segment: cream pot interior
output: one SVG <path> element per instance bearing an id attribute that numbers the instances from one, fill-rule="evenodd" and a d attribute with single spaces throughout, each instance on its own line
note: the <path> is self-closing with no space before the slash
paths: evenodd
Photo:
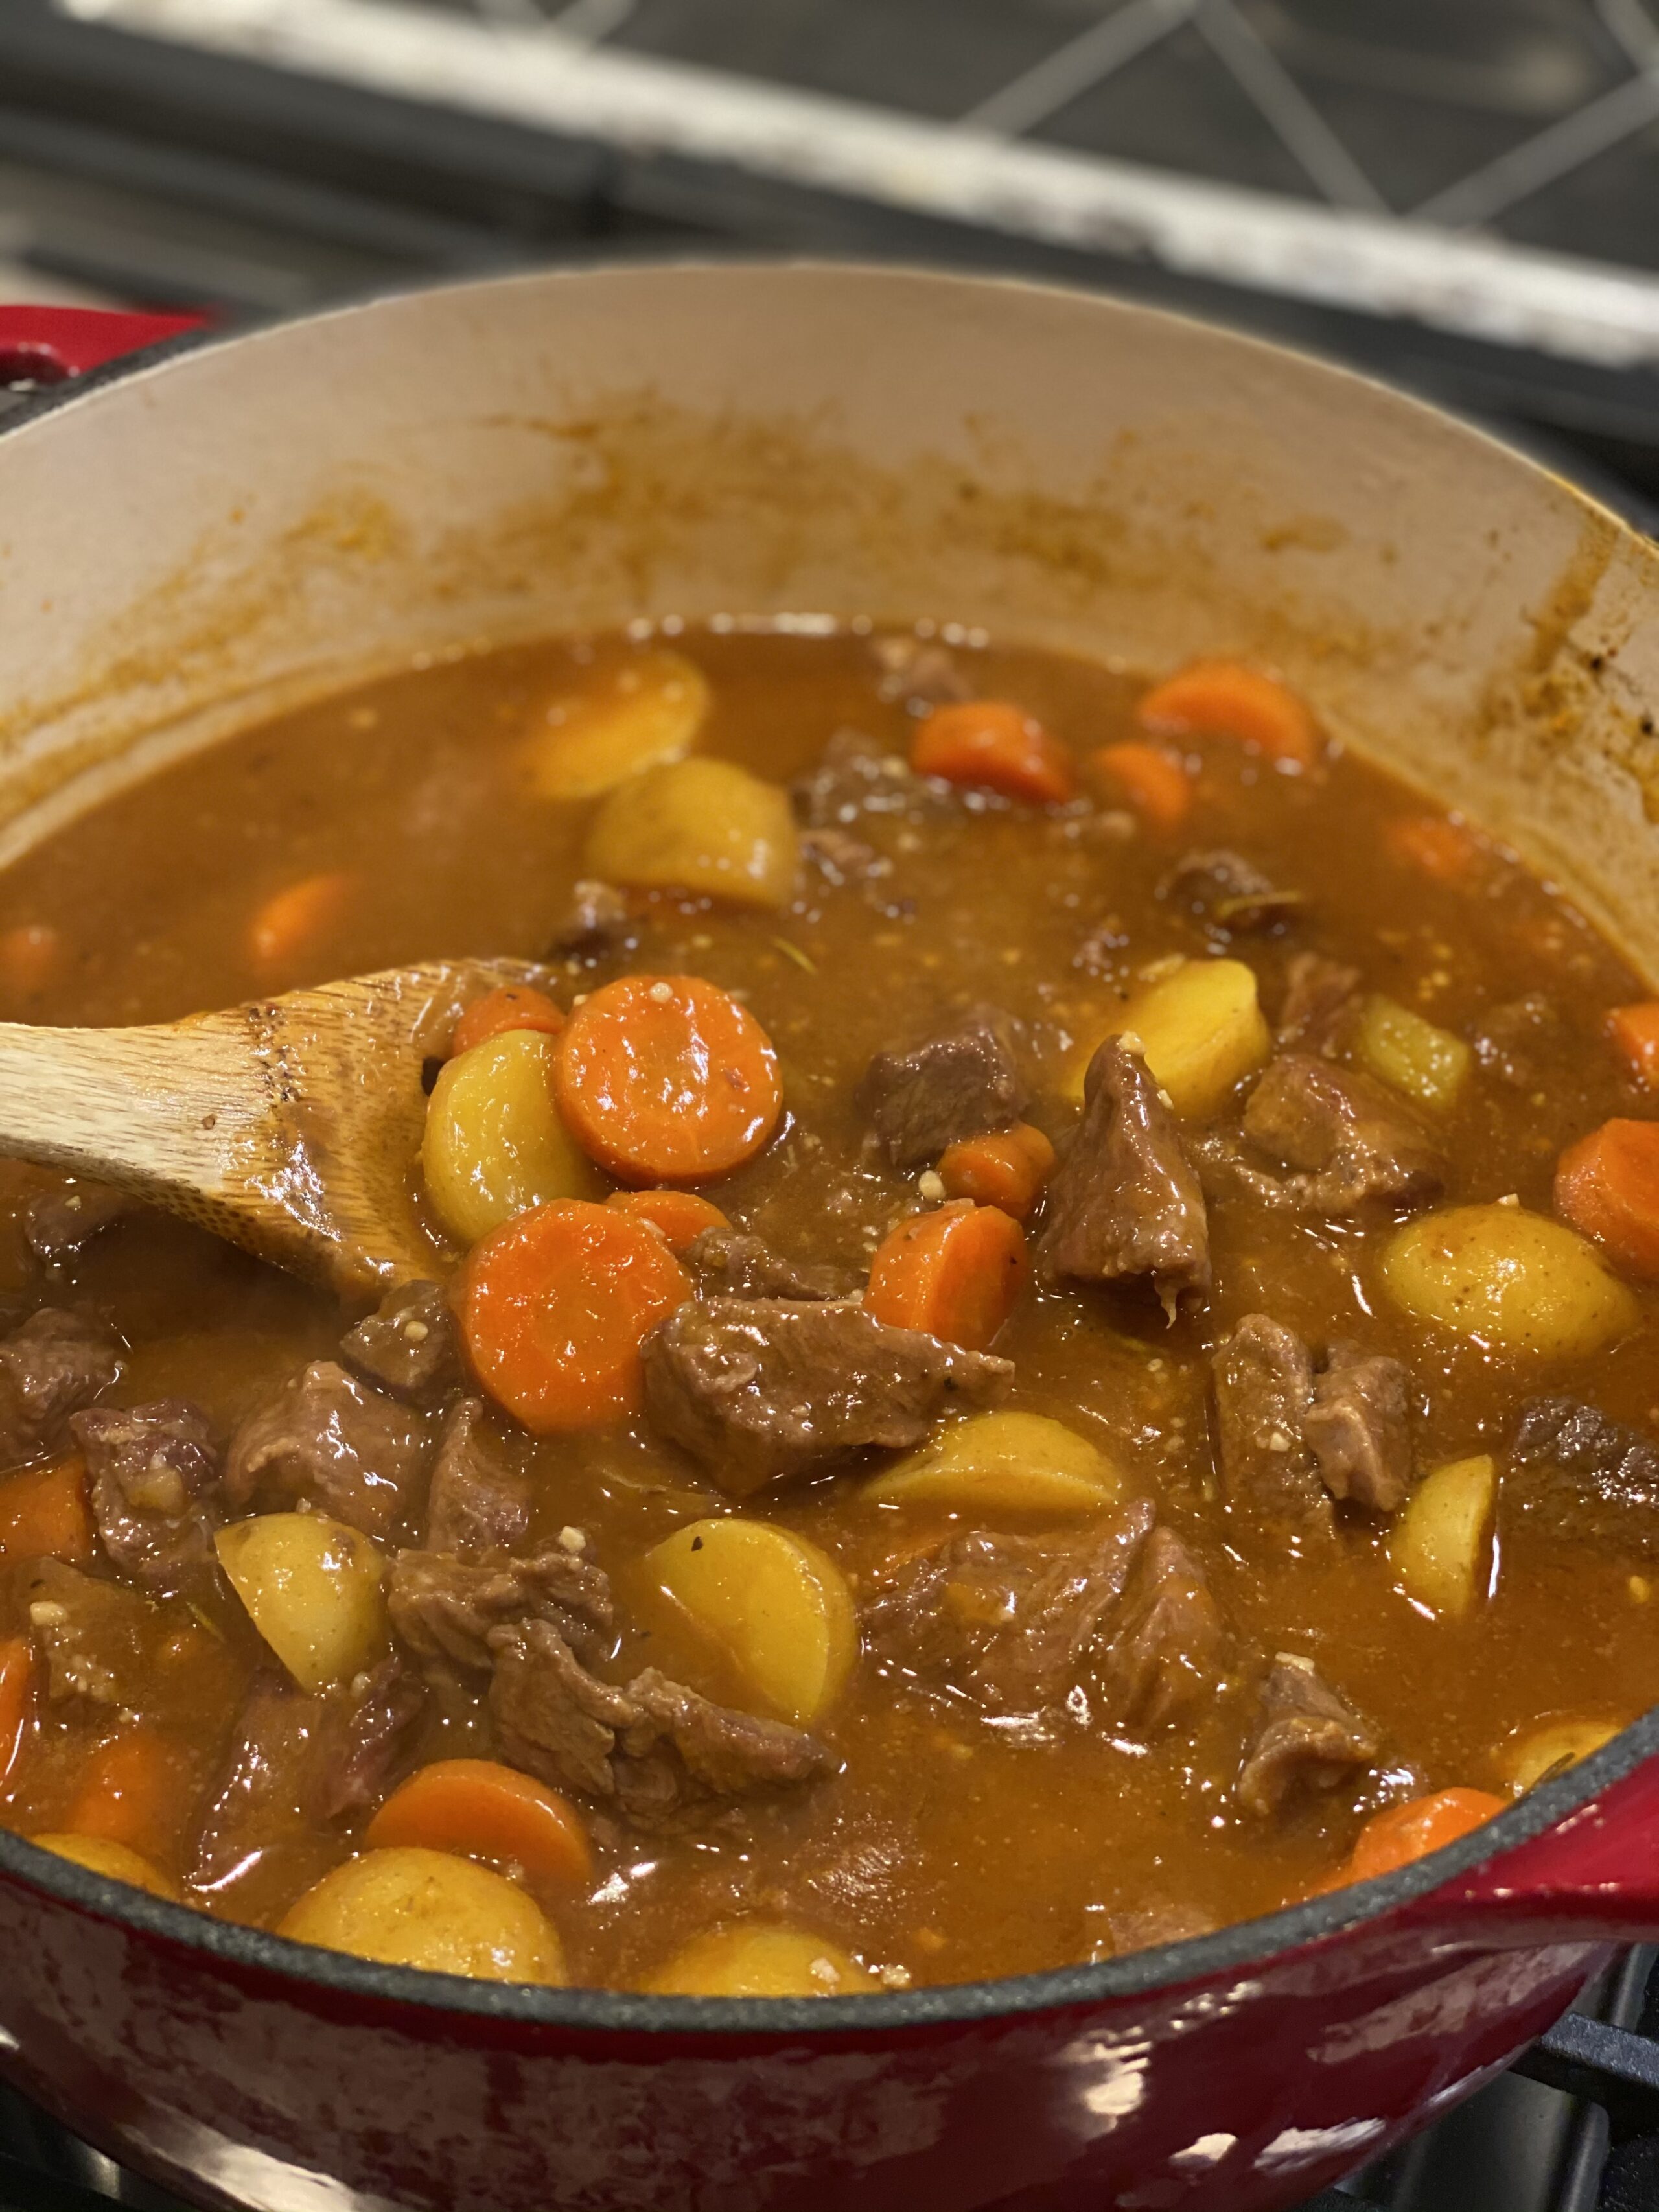
<path id="1" fill-rule="evenodd" d="M 889 270 L 807 266 L 651 269 L 529 276 L 384 301 L 198 351 L 70 398 L 0 441 L 0 859 L 120 779 L 268 708 L 415 655 L 665 613 L 946 618 L 1157 671 L 1200 651 L 1262 658 L 1308 692 L 1330 729 L 1474 814 L 1565 884 L 1650 975 L 1659 975 L 1659 553 L 1565 484 L 1474 432 L 1339 370 L 1143 308 L 1027 286 Z"/>

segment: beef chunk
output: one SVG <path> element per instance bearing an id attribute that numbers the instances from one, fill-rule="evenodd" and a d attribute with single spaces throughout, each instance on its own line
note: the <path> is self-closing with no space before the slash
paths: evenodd
<path id="1" fill-rule="evenodd" d="M 106 1184 L 88 1181 L 69 1181 L 60 1188 L 39 1192 L 27 1202 L 23 1217 L 24 1237 L 32 1252 L 46 1263 L 56 1263 L 77 1253 L 100 1232 L 137 1210 L 137 1202 L 125 1193 Z"/>
<path id="2" fill-rule="evenodd" d="M 224 1475 L 225 1495 L 239 1509 L 251 1504 L 258 1493 L 289 1501 L 308 1497 L 335 1517 L 374 1536 L 381 1536 L 409 1510 L 427 1449 L 426 1430 L 418 1417 L 390 1397 L 356 1380 L 331 1361 L 313 1363 L 244 1419 L 231 1441 Z"/>
<path id="3" fill-rule="evenodd" d="M 933 1692 L 967 1698 L 990 1713 L 1055 1713 L 1082 1685 L 1091 1648 L 1115 1607 L 1153 1519 L 1151 1505 L 1140 1502 L 1102 1526 L 1070 1537 L 1025 1537 L 981 1532 L 955 1536 L 903 1562 L 877 1582 L 861 1617 L 871 1647 L 899 1674 Z"/>
<path id="4" fill-rule="evenodd" d="M 896 635 L 872 641 L 872 652 L 880 672 L 878 686 L 880 696 L 888 702 L 902 701 L 914 708 L 964 702 L 975 696 L 974 686 L 949 648 L 935 641 Z"/>
<path id="5" fill-rule="evenodd" d="M 759 1237 L 732 1228 L 713 1227 L 699 1234 L 684 1255 L 704 1295 L 803 1301 L 841 1299 L 855 1294 L 861 1285 L 850 1272 L 836 1266 L 792 1261 L 774 1250 Z"/>
<path id="6" fill-rule="evenodd" d="M 120 1584 L 95 1577 L 58 1559 L 43 1558 L 33 1569 L 28 1583 L 28 1618 L 46 1670 L 48 1698 L 55 1702 L 79 1697 L 105 1707 L 132 1706 L 140 1701 L 149 1671 L 148 1637 L 156 1613 L 144 1596 Z"/>
<path id="7" fill-rule="evenodd" d="M 24 1460 L 61 1440 L 69 1414 L 91 1404 L 117 1381 L 121 1367 L 118 1344 L 110 1330 L 76 1313 L 47 1308 L 35 1314 L 0 1344 L 0 1466 Z"/>
<path id="8" fill-rule="evenodd" d="M 1295 1334 L 1263 1315 L 1248 1316 L 1212 1354 L 1215 1421 L 1222 1486 L 1229 1502 L 1268 1529 L 1286 1526 L 1316 1533 L 1331 1527 L 1331 1510 L 1304 1432 L 1304 1421 L 1313 1401 L 1313 1364 L 1307 1347 Z"/>
<path id="9" fill-rule="evenodd" d="M 1210 1693 L 1227 1660 L 1228 1636 L 1199 1560 L 1171 1530 L 1160 1527 L 1152 1528 L 1137 1559 L 1101 1669 L 1102 1687 L 1115 1719 L 1132 1728 L 1158 1731 L 1191 1713 Z"/>
<path id="10" fill-rule="evenodd" d="M 394 1658 L 347 1688 L 330 1694 L 307 1694 L 274 1669 L 256 1676 L 245 1699 L 230 1746 L 212 1791 L 191 1856 L 191 1883 L 212 1893 L 257 1875 L 261 1862 L 309 1850 L 316 1875 L 338 1850 L 337 1841 L 315 1849 L 334 1825 L 380 1802 L 407 1758 L 425 1700 L 422 1687 Z"/>
<path id="11" fill-rule="evenodd" d="M 414 1397 L 459 1383 L 462 1372 L 459 1332 L 443 1290 L 435 1282 L 413 1281 L 390 1289 L 374 1313 L 356 1325 L 342 1340 L 340 1349 L 345 1362 L 375 1382 L 399 1395 Z"/>
<path id="12" fill-rule="evenodd" d="M 1158 897 L 1188 908 L 1231 933 L 1263 928 L 1280 921 L 1306 902 L 1304 893 L 1276 888 L 1257 866 L 1236 853 L 1225 849 L 1188 853 L 1165 876 L 1157 889 Z"/>
<path id="13" fill-rule="evenodd" d="M 1236 1788 L 1237 1800 L 1248 1811 L 1264 1818 L 1277 1813 L 1295 1792 L 1337 1787 L 1355 1767 L 1371 1764 L 1380 1753 L 1379 1740 L 1371 1727 L 1322 1680 L 1310 1659 L 1291 1654 L 1279 1654 L 1262 1688 L 1260 1721 L 1246 1750 Z"/>
<path id="14" fill-rule="evenodd" d="M 1481 1065 L 1510 1086 L 1531 1091 L 1543 1081 L 1545 1065 L 1563 1038 L 1563 1023 L 1550 1000 L 1539 993 L 1492 1008 L 1471 1041 Z"/>
<path id="15" fill-rule="evenodd" d="M 1601 1544 L 1649 1558 L 1659 1558 L 1659 1443 L 1616 1421 L 1595 1407 L 1565 1396 L 1530 1401 L 1524 1408 L 1510 1453 L 1516 1473 L 1513 1487 L 1519 1504 L 1567 1540 Z"/>
<path id="16" fill-rule="evenodd" d="M 1176 1127 L 1141 1058 L 1112 1037 L 1096 1051 L 1085 1078 L 1085 1119 L 1048 1185 L 1044 1226 L 1036 1250 L 1038 1267 L 1045 1278 L 1106 1281 L 1146 1276 L 1170 1312 L 1182 1291 L 1207 1290 L 1211 1279 L 1206 1212 L 1199 1181 L 1184 1152 Z"/>
<path id="17" fill-rule="evenodd" d="M 936 1159 L 951 1142 L 1005 1127 L 1018 1118 L 1029 1098 L 1013 1054 L 1013 1025 L 1007 1016 L 991 1006 L 972 1007 L 952 1029 L 905 1052 L 883 1052 L 872 1060 L 857 1092 L 856 1103 L 871 1123 L 872 1142 L 894 1168 L 905 1172 Z"/>
<path id="18" fill-rule="evenodd" d="M 485 1412 L 482 1400 L 467 1397 L 452 1408 L 441 1435 L 428 1490 L 426 1549 L 431 1553 L 471 1553 L 514 1548 L 527 1534 L 532 1516 L 529 1482 L 503 1464 L 483 1431 Z"/>
<path id="19" fill-rule="evenodd" d="M 70 1428 L 85 1459 L 90 1480 L 93 1512 L 105 1553 L 118 1570 L 160 1588 L 173 1587 L 211 1557 L 220 1455 L 207 1415 L 190 1401 L 167 1399 L 128 1409 L 94 1408 L 70 1416 Z"/>
<path id="20" fill-rule="evenodd" d="M 948 787 L 914 775 L 902 754 L 862 732 L 844 728 L 831 736 L 818 763 L 792 784 L 792 797 L 798 818 L 807 830 L 851 827 L 863 815 L 908 817 L 945 815 L 956 811 L 959 798 Z"/>
<path id="21" fill-rule="evenodd" d="M 1013 1376 L 1011 1363 L 880 1322 L 856 1304 L 726 1297 L 684 1304 L 647 1337 L 643 1346 L 646 1412 L 657 1431 L 703 1462 L 723 1487 L 738 1495 L 831 1455 L 869 1447 L 906 1449 L 919 1443 L 947 1406 L 984 1407 L 1000 1399 Z"/>
<path id="22" fill-rule="evenodd" d="M 604 1571 L 558 1548 L 522 1560 L 498 1552 L 469 1559 L 450 1554 L 404 1549 L 396 1556 L 386 1583 L 387 1604 L 393 1628 L 410 1650 L 422 1658 L 480 1670 L 491 1664 L 488 1639 L 493 1629 L 536 1620 L 549 1621 L 586 1663 L 603 1658 L 612 1640 L 615 1614 L 609 1581 Z"/>
<path id="23" fill-rule="evenodd" d="M 1303 1432 L 1329 1494 L 1378 1513 L 1393 1514 L 1405 1503 L 1413 1476 L 1412 1429 L 1414 1409 L 1409 1375 L 1401 1363 L 1387 1356 L 1366 1356 L 1352 1345 L 1339 1342 L 1329 1347 L 1325 1371 L 1314 1380 L 1312 1404 L 1303 1417 Z"/>
<path id="24" fill-rule="evenodd" d="M 602 1682 L 584 1668 L 550 1622 L 534 1620 L 492 1632 L 489 1640 L 495 1663 L 489 1704 L 501 1754 L 511 1763 L 557 1787 L 579 1790 L 615 1806 L 643 1826 L 670 1825 L 754 1793 L 803 1783 L 834 1771 L 836 1761 L 824 1746 L 800 1729 L 720 1707 L 650 1669 L 622 1688 Z"/>
<path id="25" fill-rule="evenodd" d="M 1335 1047 L 1353 1013 L 1362 979 L 1358 969 L 1316 953 L 1297 953 L 1288 963 L 1286 988 L 1275 1034 L 1279 1044 L 1311 1053 L 1328 1054 Z"/>
<path id="26" fill-rule="evenodd" d="M 615 947 L 628 937 L 631 920 L 624 895 L 608 884 L 594 879 L 580 879 L 573 887 L 570 903 L 556 928 L 548 948 L 550 954 L 591 954 Z"/>
<path id="27" fill-rule="evenodd" d="M 1285 1199 L 1302 1210 L 1332 1215 L 1350 1213 L 1371 1199 L 1403 1206 L 1424 1204 L 1437 1194 L 1444 1181 L 1445 1160 L 1432 1139 L 1394 1094 L 1366 1076 L 1299 1051 L 1276 1056 L 1257 1083 L 1246 1106 L 1243 1127 L 1247 1138 L 1275 1161 L 1297 1171 L 1280 1186 Z"/>

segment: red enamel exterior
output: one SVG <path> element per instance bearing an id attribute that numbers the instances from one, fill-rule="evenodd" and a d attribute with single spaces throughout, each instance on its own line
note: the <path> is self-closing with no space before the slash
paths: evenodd
<path id="1" fill-rule="evenodd" d="M 1424 1864 L 1215 1937 L 1025 1981 L 852 2000 L 757 2003 L 495 1989 L 388 1970 L 290 1945 L 141 1896 L 0 1833 L 0 2069 L 92 2141 L 201 2205 L 292 2212 L 1261 2212 L 1297 2201 L 1385 2149 L 1503 2066 L 1558 2015 L 1618 1940 L 1659 1939 L 1659 1719 L 1651 1714 L 1577 1768 Z M 41 343 L 71 373 L 191 326 L 181 319 L 112 318 L 0 308 L 0 350 Z"/>
<path id="2" fill-rule="evenodd" d="M 28 374 L 44 385 L 81 374 L 124 356 L 203 327 L 204 319 L 198 315 L 155 315 L 45 306 L 0 306 L 0 381 Z"/>

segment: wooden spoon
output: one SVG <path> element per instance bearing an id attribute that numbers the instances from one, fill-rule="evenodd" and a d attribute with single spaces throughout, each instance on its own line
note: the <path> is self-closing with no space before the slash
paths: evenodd
<path id="1" fill-rule="evenodd" d="M 362 1294 L 444 1268 L 454 1257 L 422 1219 L 416 1170 L 426 1103 L 422 1063 L 444 1051 L 461 1007 L 491 985 L 520 981 L 547 988 L 547 970 L 523 962 L 436 962 L 334 982 L 170 1024 L 149 1027 L 58 1029 L 0 1024 L 0 1152 L 105 1182 L 193 1222 L 270 1261 L 347 1293 Z"/>

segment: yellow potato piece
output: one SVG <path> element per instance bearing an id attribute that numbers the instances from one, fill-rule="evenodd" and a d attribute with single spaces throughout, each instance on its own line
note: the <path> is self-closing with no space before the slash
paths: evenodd
<path id="1" fill-rule="evenodd" d="M 860 1647 L 856 1613 L 846 1579 L 829 1556 L 805 1539 L 773 1523 L 731 1516 L 703 1519 L 681 1528 L 647 1553 L 643 1565 L 650 1576 L 722 1647 L 745 1679 L 772 1709 L 799 1724 L 808 1725 L 832 1705 L 844 1686 Z"/>
<path id="2" fill-rule="evenodd" d="M 647 888 L 678 888 L 732 903 L 757 907 L 781 907 L 792 895 L 798 867 L 797 836 L 787 793 L 726 761 L 694 758 L 648 771 L 616 790 L 603 804 L 589 831 L 584 860 L 587 872 L 608 882 Z"/>
<path id="3" fill-rule="evenodd" d="M 653 1993 L 717 1996 L 817 1996 L 872 1991 L 878 1986 L 873 1977 L 840 1947 L 805 1930 L 782 1924 L 755 1921 L 730 1923 L 713 1929 L 687 1942 L 651 1979 L 647 1987 Z"/>
<path id="4" fill-rule="evenodd" d="M 1368 999 L 1352 1042 L 1356 1058 L 1370 1073 L 1422 1106 L 1437 1112 L 1447 1112 L 1456 1103 L 1474 1066 L 1474 1052 L 1468 1043 L 1396 1001 L 1379 994 Z"/>
<path id="5" fill-rule="evenodd" d="M 1382 1262 L 1382 1281 L 1392 1298 L 1417 1318 L 1501 1351 L 1560 1358 L 1589 1354 L 1633 1327 L 1638 1310 L 1632 1293 L 1611 1274 L 1593 1246 L 1562 1224 L 1524 1210 L 1492 1204 L 1458 1206 L 1420 1217 L 1400 1229 L 1386 1248 Z"/>
<path id="6" fill-rule="evenodd" d="M 97 1873 L 126 1883 L 154 1895 L 180 1903 L 185 1901 L 178 1885 L 145 1857 L 125 1844 L 106 1838 L 55 1832 L 34 1835 L 28 1839 L 40 1847 Z"/>
<path id="7" fill-rule="evenodd" d="M 263 1514 L 227 1526 L 215 1538 L 220 1563 L 261 1637 L 304 1689 L 316 1692 L 357 1673 L 386 1638 L 386 1622 L 381 1592 L 382 1561 L 377 1547 L 365 1534 L 319 1513 Z"/>
<path id="8" fill-rule="evenodd" d="M 557 1199 L 603 1197 L 606 1186 L 567 1132 L 552 1098 L 552 1066 L 558 1040 L 545 1033 L 519 1030 L 501 1034 L 452 1059 L 442 1070 L 428 1101 L 421 1162 L 428 1198 L 445 1227 L 462 1243 L 472 1244 L 520 1212 Z"/>
<path id="9" fill-rule="evenodd" d="M 1005 1412 L 974 1416 L 945 1428 L 931 1444 L 866 1483 L 861 1495 L 871 1503 L 985 1513 L 1086 1514 L 1117 1503 L 1123 1487 L 1121 1474 L 1095 1444 L 1054 1419 L 1029 1413 Z"/>
<path id="10" fill-rule="evenodd" d="M 1518 1730 L 1499 1747 L 1495 1763 L 1501 1777 L 1517 1795 L 1536 1786 L 1555 1769 L 1580 1761 L 1606 1744 L 1626 1723 L 1600 1718 L 1559 1718 Z"/>
<path id="11" fill-rule="evenodd" d="M 680 654 L 663 649 L 641 649 L 601 659 L 580 684 L 561 690 L 540 704 L 520 755 L 532 790 L 543 799 L 572 800 L 600 796 L 645 769 L 681 759 L 692 747 L 709 709 L 709 687 L 700 668 Z"/>
<path id="12" fill-rule="evenodd" d="M 450 1853 L 411 1847 L 370 1850 L 335 1869 L 300 1898 L 280 1924 L 278 1933 L 295 1940 L 386 1963 L 489 1980 L 562 1985 L 567 1978 L 560 1939 L 551 1923 L 526 1893 L 504 1875 Z"/>
<path id="13" fill-rule="evenodd" d="M 1389 1548 L 1393 1563 L 1408 1595 L 1443 1616 L 1462 1618 L 1485 1589 L 1487 1532 L 1496 1504 L 1498 1484 L 1495 1462 L 1490 1455 L 1479 1455 L 1437 1468 L 1419 1485 L 1391 1534 Z"/>
<path id="14" fill-rule="evenodd" d="M 1146 1065 L 1181 1117 L 1190 1120 L 1208 1119 L 1218 1112 L 1238 1082 L 1264 1065 L 1271 1052 L 1271 1037 L 1259 1006 L 1255 977 L 1249 967 L 1232 959 L 1190 960 L 1134 994 L 1091 1038 L 1073 1063 L 1066 1087 L 1070 1096 L 1080 1102 L 1089 1060 L 1106 1036 L 1137 1037 Z"/>

